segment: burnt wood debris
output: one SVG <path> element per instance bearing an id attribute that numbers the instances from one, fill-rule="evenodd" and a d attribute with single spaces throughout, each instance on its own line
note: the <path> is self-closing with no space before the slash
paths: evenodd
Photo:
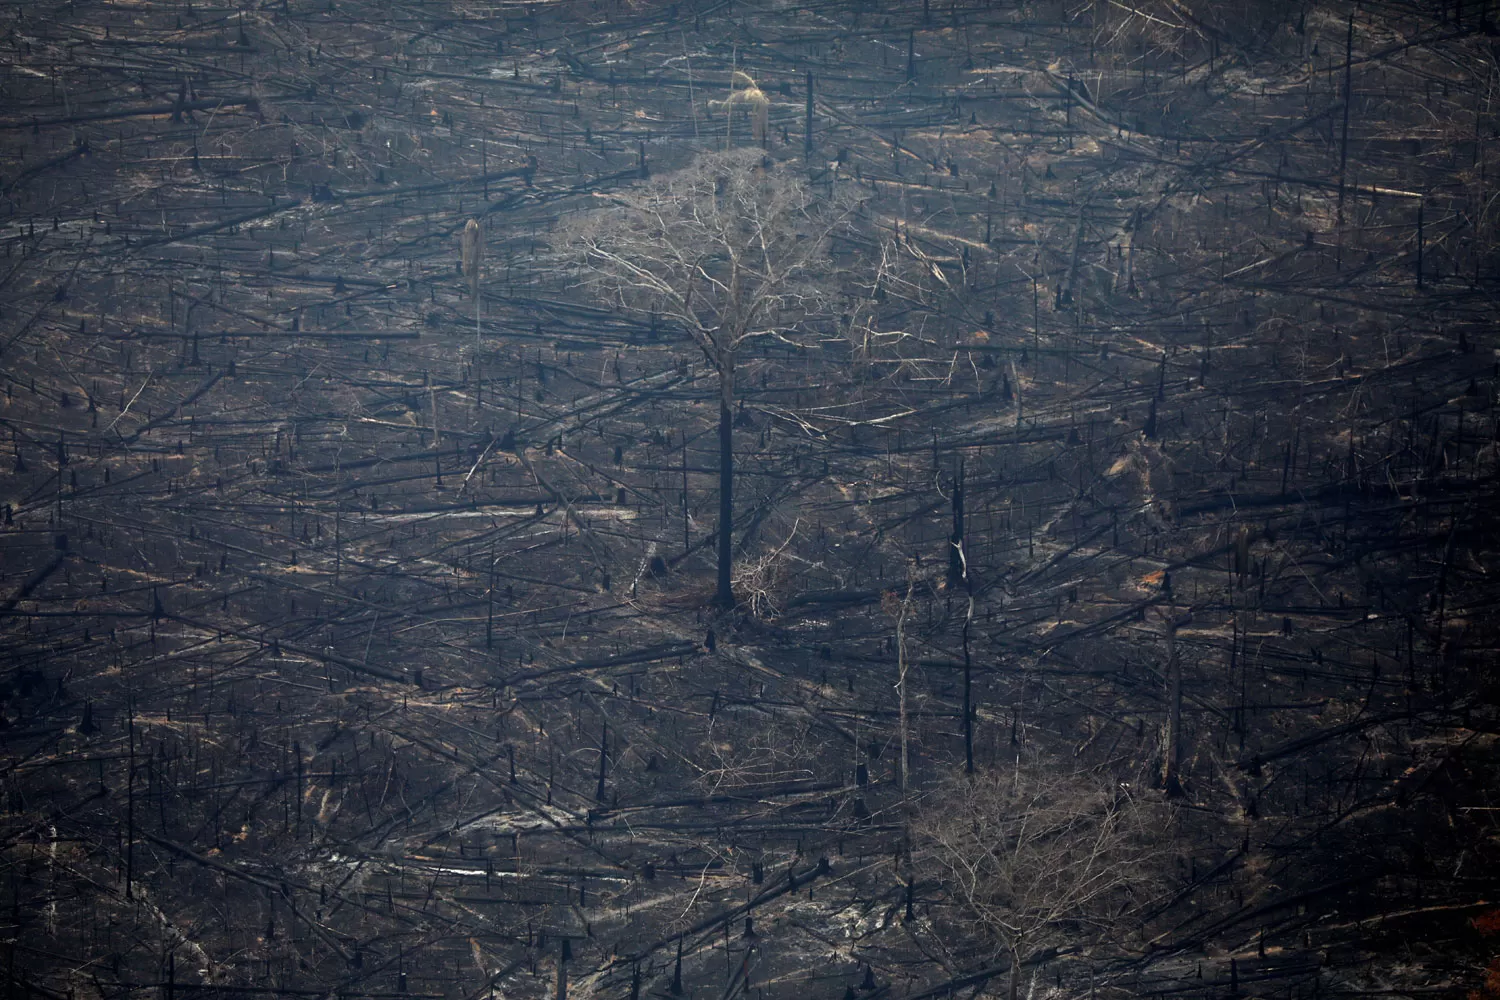
<path id="1" fill-rule="evenodd" d="M 805 0 L 262 0 L 40 1 L 0 7 L 0 990 L 12 998 L 753 998 L 1500 997 L 1500 772 L 1495 755 L 1500 627 L 1500 250 L 1495 176 L 1500 167 L 1500 5 L 1494 0 Z M 732 207 L 724 233 L 757 236 L 680 259 L 656 299 L 617 280 L 649 247 L 588 243 L 656 193 L 693 183 L 666 211 Z M 769 281 L 766 304 L 747 316 L 746 275 Z"/>

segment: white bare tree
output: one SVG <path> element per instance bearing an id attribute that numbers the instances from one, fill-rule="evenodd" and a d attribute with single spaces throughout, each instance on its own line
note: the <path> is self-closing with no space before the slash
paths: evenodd
<path id="1" fill-rule="evenodd" d="M 1125 787 L 1087 773 L 1065 774 L 1039 767 L 1019 765 L 963 778 L 929 796 L 929 806 L 913 828 L 914 862 L 940 882 L 971 923 L 1010 964 L 1009 1000 L 1018 996 L 1022 963 L 1046 948 L 1071 943 L 1097 944 L 1125 925 L 1125 917 L 1142 904 L 1159 884 L 1170 831 L 1170 814 L 1159 799 L 1136 797 Z"/>
<path id="2" fill-rule="evenodd" d="M 736 363 L 746 343 L 761 337 L 792 343 L 812 319 L 825 314 L 838 280 L 829 251 L 832 234 L 850 223 L 854 205 L 848 198 L 822 198 L 793 166 L 777 163 L 753 148 L 701 154 L 683 170 L 655 177 L 630 191 L 602 196 L 599 209 L 570 220 L 559 235 L 579 254 L 584 282 L 601 300 L 630 313 L 663 321 L 687 336 L 700 349 L 717 376 L 720 393 L 718 566 L 715 603 L 725 608 L 735 605 L 732 582 L 733 451 L 732 438 Z"/>

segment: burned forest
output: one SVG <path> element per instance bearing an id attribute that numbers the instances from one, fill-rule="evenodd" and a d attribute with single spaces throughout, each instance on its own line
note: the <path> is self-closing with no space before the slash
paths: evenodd
<path id="1" fill-rule="evenodd" d="M 0 976 L 5 997 L 83 1000 L 246 998 L 837 1000 L 1500 997 L 1500 230 L 1488 159 L 1500 160 L 1500 6 L 1492 0 L 335 0 L 14 0 L 0 8 Z"/>

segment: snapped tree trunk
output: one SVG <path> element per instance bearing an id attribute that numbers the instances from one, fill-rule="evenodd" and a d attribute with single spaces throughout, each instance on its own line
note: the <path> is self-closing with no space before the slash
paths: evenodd
<path id="1" fill-rule="evenodd" d="M 732 558 L 733 476 L 733 447 L 732 443 L 734 386 L 733 379 L 733 357 L 730 351 L 722 351 L 718 360 L 721 395 L 719 426 L 719 512 L 717 536 L 717 583 L 715 604 L 727 610 L 735 605 L 731 578 Z"/>

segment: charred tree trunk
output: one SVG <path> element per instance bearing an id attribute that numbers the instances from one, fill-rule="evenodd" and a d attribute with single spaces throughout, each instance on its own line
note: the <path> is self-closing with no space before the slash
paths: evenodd
<path id="1" fill-rule="evenodd" d="M 1169 609 L 1165 619 L 1165 634 L 1167 650 L 1166 680 L 1168 711 L 1166 742 L 1163 755 L 1162 786 L 1168 796 L 1177 797 L 1183 794 L 1178 772 L 1181 758 L 1181 725 L 1182 677 L 1180 656 L 1177 649 L 1176 636 L 1179 627 L 1191 620 L 1188 616 L 1178 618 L 1174 610 Z"/>
<path id="2" fill-rule="evenodd" d="M 972 704 L 972 668 L 970 646 L 970 627 L 972 623 L 974 604 L 972 594 L 972 584 L 970 580 L 971 593 L 968 603 L 968 608 L 962 632 L 962 644 L 964 661 L 963 688 L 964 741 L 965 753 L 965 773 L 974 774 L 973 731 L 974 710 Z"/>
<path id="3" fill-rule="evenodd" d="M 719 359 L 721 399 L 719 422 L 719 512 L 717 538 L 717 581 L 715 604 L 724 609 L 732 608 L 735 603 L 732 585 L 733 448 L 732 439 L 733 421 L 732 406 L 734 397 L 733 364 L 732 352 L 722 351 Z"/>
<path id="4" fill-rule="evenodd" d="M 808 71 L 806 75 L 806 83 L 807 91 L 806 96 L 805 119 L 804 159 L 810 163 L 813 152 L 814 83 L 812 72 Z"/>
<path id="5" fill-rule="evenodd" d="M 906 679 L 908 667 L 905 645 L 905 626 L 915 582 L 912 572 L 909 568 L 907 588 L 896 615 L 896 631 L 898 662 L 898 678 L 897 683 L 898 705 L 899 745 L 900 752 L 899 767 L 900 789 L 903 795 L 907 792 L 909 775 L 908 718 Z"/>
<path id="6" fill-rule="evenodd" d="M 950 538 L 948 576 L 949 584 L 955 586 L 967 580 L 966 555 L 963 548 L 965 523 L 964 502 L 964 466 L 961 460 L 953 483 L 952 506 L 952 532 Z"/>

